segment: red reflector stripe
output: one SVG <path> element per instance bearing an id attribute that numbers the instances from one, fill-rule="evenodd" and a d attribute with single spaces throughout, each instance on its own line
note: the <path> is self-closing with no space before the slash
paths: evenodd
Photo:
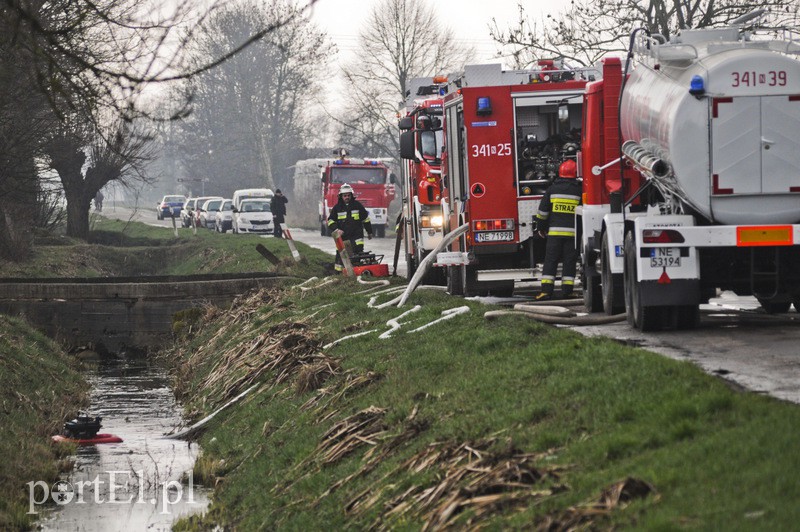
<path id="1" fill-rule="evenodd" d="M 737 227 L 737 246 L 743 247 L 756 246 L 768 246 L 793 245 L 793 229 L 791 225 L 785 226 L 753 226 Z"/>
<path id="2" fill-rule="evenodd" d="M 800 95 L 791 95 L 787 98 L 789 98 L 789 101 L 800 101 Z"/>
<path id="3" fill-rule="evenodd" d="M 733 99 L 732 97 L 728 97 L 724 98 L 714 98 L 712 104 L 712 117 L 717 119 L 718 115 L 718 108 L 719 104 L 726 103 L 732 103 Z"/>
<path id="4" fill-rule="evenodd" d="M 727 194 L 731 194 L 734 192 L 732 188 L 721 188 L 719 185 L 719 174 L 713 174 L 712 179 L 712 186 L 713 194 L 720 194 L 718 195 Z"/>

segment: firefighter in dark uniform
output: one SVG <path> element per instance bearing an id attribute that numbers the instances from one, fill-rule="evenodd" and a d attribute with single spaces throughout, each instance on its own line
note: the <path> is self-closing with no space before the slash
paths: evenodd
<path id="1" fill-rule="evenodd" d="M 539 209 L 534 219 L 536 231 L 542 236 L 547 236 L 546 249 L 541 280 L 541 291 L 534 299 L 538 301 L 553 299 L 554 285 L 558 264 L 562 262 L 562 297 L 569 297 L 573 292 L 578 256 L 575 239 L 576 229 L 576 207 L 581 203 L 582 183 L 577 178 L 577 163 L 569 158 L 560 165 L 558 175 L 541 200 Z"/>
<path id="2" fill-rule="evenodd" d="M 372 228 L 368 212 L 362 204 L 355 199 L 352 187 L 348 184 L 343 184 L 340 189 L 337 203 L 330 211 L 328 219 L 328 226 L 331 231 L 338 229 L 342 231 L 342 240 L 351 242 L 353 253 L 362 253 L 364 246 L 364 230 L 366 230 L 368 239 L 372 239 Z M 343 264 L 339 253 L 337 250 L 335 266 L 337 271 L 343 271 Z"/>

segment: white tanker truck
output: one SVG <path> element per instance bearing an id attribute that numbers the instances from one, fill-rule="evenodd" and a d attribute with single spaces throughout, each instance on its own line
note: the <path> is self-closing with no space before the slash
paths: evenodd
<path id="1" fill-rule="evenodd" d="M 800 311 L 800 61 L 800 42 L 785 36 L 767 38 L 742 28 L 751 18 L 742 17 L 732 27 L 683 31 L 670 41 L 642 34 L 633 38 L 636 66 L 621 87 L 599 87 L 612 102 L 620 90 L 618 130 L 612 115 L 596 122 L 587 121 L 583 137 L 614 136 L 608 132 L 617 129 L 619 159 L 599 161 L 597 153 L 584 153 L 582 165 L 585 195 L 582 217 L 582 256 L 586 306 L 612 314 L 625 308 L 630 325 L 644 331 L 670 327 L 691 328 L 699 322 L 698 304 L 707 302 L 719 289 L 755 296 L 768 313 L 787 312 L 792 304 Z M 587 89 L 587 109 L 591 109 L 592 88 Z M 604 126 L 604 134 L 592 130 Z"/>

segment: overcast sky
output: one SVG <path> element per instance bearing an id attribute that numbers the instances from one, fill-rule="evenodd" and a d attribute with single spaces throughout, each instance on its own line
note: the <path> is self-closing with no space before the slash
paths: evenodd
<path id="1" fill-rule="evenodd" d="M 497 49 L 490 37 L 488 27 L 493 17 L 497 20 L 500 28 L 504 29 L 515 24 L 518 19 L 518 4 L 521 0 L 427 0 L 429 5 L 434 9 L 443 25 L 452 29 L 457 40 L 476 49 L 479 63 L 498 61 L 495 56 Z M 359 29 L 375 5 L 379 4 L 381 0 L 318 0 L 313 9 L 312 20 L 326 31 L 339 48 L 341 56 L 351 56 L 356 48 Z M 570 0 L 549 0 L 545 2 L 541 0 L 522 0 L 526 12 L 537 19 L 543 13 L 556 13 L 563 6 L 568 4 Z"/>
<path id="2" fill-rule="evenodd" d="M 503 62 L 496 57 L 497 47 L 490 37 L 488 28 L 492 18 L 496 19 L 500 28 L 505 29 L 516 24 L 518 20 L 518 3 L 522 2 L 529 17 L 539 20 L 543 14 L 555 14 L 571 0 L 477 0 L 427 0 L 429 6 L 433 7 L 439 18 L 440 23 L 452 29 L 457 40 L 476 49 L 476 63 L 490 63 Z M 357 49 L 357 39 L 361 26 L 366 21 L 374 6 L 379 4 L 381 0 L 318 0 L 314 6 L 311 18 L 320 28 L 328 34 L 339 50 L 339 54 L 331 66 L 335 69 L 354 55 Z"/>

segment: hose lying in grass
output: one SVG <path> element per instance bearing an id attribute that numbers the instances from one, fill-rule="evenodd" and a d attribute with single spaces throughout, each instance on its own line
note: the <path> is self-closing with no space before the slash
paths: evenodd
<path id="1" fill-rule="evenodd" d="M 398 302 L 397 307 L 402 307 L 406 302 L 421 280 L 434 260 L 436 259 L 438 253 L 457 238 L 467 231 L 469 223 L 460 226 L 443 237 L 442 241 L 421 261 L 407 287 L 406 290 Z"/>
<path id="2" fill-rule="evenodd" d="M 421 309 L 421 305 L 416 305 L 416 306 L 404 312 L 396 318 L 388 320 L 386 324 L 390 327 L 390 330 L 383 333 L 378 337 L 381 339 L 386 339 L 390 337 L 397 330 L 401 328 L 401 323 L 400 325 L 399 320 L 407 315 L 417 311 Z"/>
<path id="3" fill-rule="evenodd" d="M 597 325 L 620 322 L 626 320 L 626 314 L 618 314 L 609 316 L 605 314 L 577 316 L 557 316 L 518 310 L 497 310 L 484 313 L 484 318 L 489 319 L 495 319 L 502 316 L 511 315 L 521 315 L 544 323 L 560 325 L 573 325 L 577 326 L 586 325 Z"/>
<path id="4" fill-rule="evenodd" d="M 442 317 L 435 320 L 415 329 L 407 332 L 414 333 L 420 331 L 435 324 L 452 318 L 458 315 L 463 314 L 470 311 L 470 306 L 462 306 L 449 309 L 442 311 Z"/>
<path id="5" fill-rule="evenodd" d="M 182 431 L 175 434 L 166 436 L 165 439 L 174 439 L 189 440 L 195 437 L 200 431 L 204 430 L 206 424 L 212 420 L 217 415 L 221 412 L 234 405 L 247 395 L 253 390 L 261 384 L 257 383 L 251 386 L 216 410 L 201 420 Z"/>

